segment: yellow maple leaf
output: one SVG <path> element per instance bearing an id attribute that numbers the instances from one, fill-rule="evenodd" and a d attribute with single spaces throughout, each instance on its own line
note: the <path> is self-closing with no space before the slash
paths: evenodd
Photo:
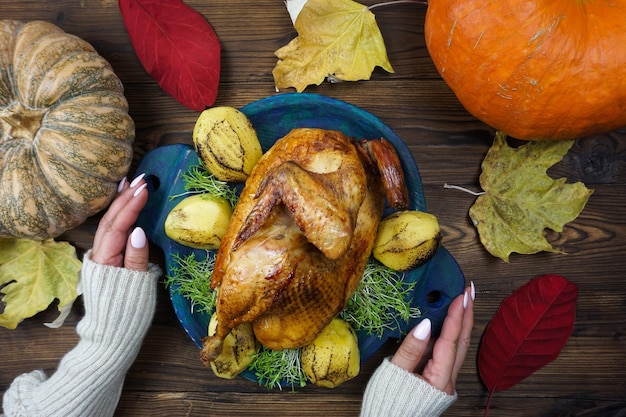
<path id="1" fill-rule="evenodd" d="M 273 71 L 276 87 L 279 89 L 293 87 L 300 93 L 309 85 L 322 83 L 326 77 L 343 81 L 369 80 L 375 67 L 379 66 L 388 72 L 394 72 L 388 59 L 382 35 L 376 23 L 374 14 L 365 6 L 351 0 L 307 0 L 297 17 L 294 26 L 299 34 L 290 43 L 274 52 L 279 59 Z"/>
<path id="2" fill-rule="evenodd" d="M 13 330 L 24 319 L 46 309 L 55 299 L 59 299 L 58 308 L 60 312 L 63 307 L 71 304 L 77 297 L 77 286 L 80 268 L 82 264 L 76 257 L 75 247 L 66 242 L 57 242 L 52 240 L 38 241 L 26 239 L 0 238 L 0 294 L 5 294 L 1 301 L 5 304 L 4 310 L 0 316 L 0 325 Z"/>

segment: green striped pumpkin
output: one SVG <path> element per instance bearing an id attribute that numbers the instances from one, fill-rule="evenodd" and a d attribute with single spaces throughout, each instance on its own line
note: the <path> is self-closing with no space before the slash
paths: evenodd
<path id="1" fill-rule="evenodd" d="M 87 42 L 47 22 L 35 21 L 26 23 L 12 20 L 0 20 L 0 237 L 20 237 L 40 240 L 53 238 L 78 225 L 107 206 L 115 194 L 118 182 L 127 174 L 132 160 L 132 146 L 135 136 L 134 123 L 128 113 L 128 104 L 123 92 L 123 85 L 107 61 Z"/>

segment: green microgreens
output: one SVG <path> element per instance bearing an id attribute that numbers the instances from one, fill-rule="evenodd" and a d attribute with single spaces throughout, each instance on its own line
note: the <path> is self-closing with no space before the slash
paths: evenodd
<path id="1" fill-rule="evenodd" d="M 185 193 L 170 197 L 174 198 L 189 194 L 206 193 L 218 197 L 225 198 L 233 207 L 237 204 L 238 196 L 235 189 L 225 181 L 219 180 L 212 174 L 201 164 L 192 166 L 186 172 L 182 173 L 182 177 L 184 184 Z"/>
<path id="2" fill-rule="evenodd" d="M 366 266 L 361 282 L 340 315 L 345 320 L 351 324 L 355 329 L 365 331 L 366 334 L 377 335 L 380 339 L 386 330 L 394 331 L 398 329 L 400 319 L 406 323 L 411 319 L 420 317 L 421 313 L 419 308 L 411 306 L 407 299 L 415 287 L 415 282 L 405 283 L 399 273 L 386 267 L 371 257 Z"/>
<path id="3" fill-rule="evenodd" d="M 276 388 L 282 389 L 283 383 L 291 387 L 292 391 L 296 386 L 303 387 L 307 384 L 307 378 L 302 369 L 300 361 L 301 355 L 301 349 L 290 349 L 274 350 L 261 346 L 249 368 L 253 371 L 258 379 L 259 383 L 269 389 Z"/>
<path id="4" fill-rule="evenodd" d="M 214 265 L 215 257 L 213 253 L 207 251 L 205 259 L 199 260 L 194 252 L 184 257 L 173 254 L 173 261 L 170 273 L 165 280 L 166 286 L 171 287 L 173 291 L 181 295 L 190 300 L 192 311 L 203 312 L 210 314 L 214 311 L 216 302 L 216 291 L 210 288 L 209 284 L 212 274 Z"/>

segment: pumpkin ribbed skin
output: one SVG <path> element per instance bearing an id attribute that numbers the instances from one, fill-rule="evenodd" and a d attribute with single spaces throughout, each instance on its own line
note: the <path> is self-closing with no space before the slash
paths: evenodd
<path id="1" fill-rule="evenodd" d="M 128 114 L 128 104 L 123 93 L 123 85 L 106 60 L 99 55 L 89 43 L 47 22 L 24 22 L 4 20 L 0 22 L 0 155 L 0 236 L 39 239 L 53 238 L 78 225 L 107 206 L 115 194 L 118 182 L 127 174 L 132 158 L 132 145 L 135 135 L 134 122 Z"/>
<path id="2" fill-rule="evenodd" d="M 428 2 L 425 24 L 425 37 L 428 50 L 440 74 L 467 110 L 483 122 L 516 138 L 530 140 L 563 140 L 604 133 L 626 125 L 626 1 L 548 0 L 434 0 Z"/>

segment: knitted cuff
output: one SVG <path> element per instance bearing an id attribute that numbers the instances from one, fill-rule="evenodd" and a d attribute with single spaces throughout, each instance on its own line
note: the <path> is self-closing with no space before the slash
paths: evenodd
<path id="1" fill-rule="evenodd" d="M 151 323 L 156 303 L 156 284 L 162 270 L 156 265 L 150 263 L 148 271 L 138 271 L 117 267 L 99 264 L 91 260 L 89 251 L 84 255 L 80 283 L 82 285 L 86 316 L 77 326 L 77 331 L 80 336 L 97 343 L 105 336 L 107 345 L 116 345 L 140 342 Z"/>
<path id="2" fill-rule="evenodd" d="M 41 415 L 42 411 L 31 404 L 25 405 L 22 399 L 27 398 L 33 390 L 46 380 L 46 376 L 42 370 L 36 370 L 16 377 L 10 387 L 5 393 L 3 397 L 3 412 L 8 416 L 13 417 L 27 417 L 30 415 Z M 3 417 L 5 414 L 0 414 L 0 417 Z"/>
<path id="3" fill-rule="evenodd" d="M 369 381 L 364 395 L 361 412 L 361 417 L 376 417 L 380 416 L 391 417 L 438 417 L 457 399 L 457 394 L 449 395 L 437 389 L 422 379 L 392 363 L 389 358 L 385 358 L 383 362 L 374 373 Z"/>

